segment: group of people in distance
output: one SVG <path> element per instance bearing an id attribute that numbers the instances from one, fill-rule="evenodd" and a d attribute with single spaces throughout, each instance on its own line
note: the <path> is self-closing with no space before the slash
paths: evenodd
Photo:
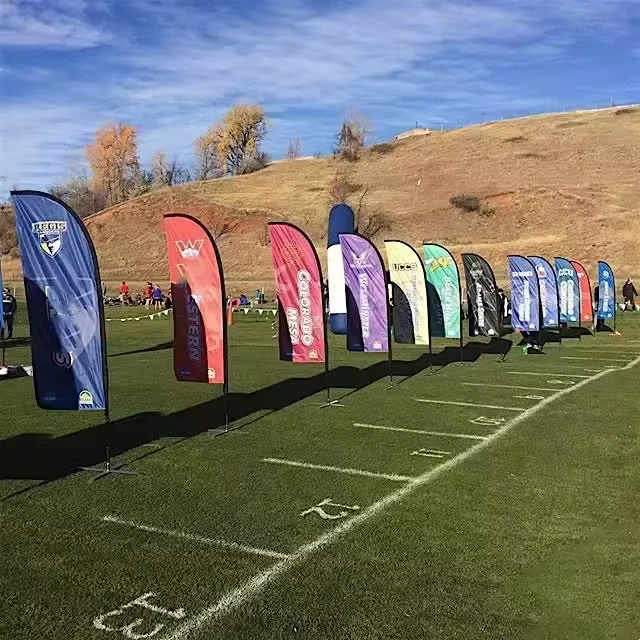
<path id="1" fill-rule="evenodd" d="M 103 299 L 105 304 L 121 304 L 125 306 L 140 306 L 144 305 L 148 308 L 153 308 L 159 310 L 171 308 L 172 302 L 170 292 L 164 295 L 159 285 L 151 282 L 147 282 L 142 293 L 140 291 L 136 292 L 135 297 L 131 295 L 129 286 L 126 281 L 122 281 L 119 291 L 119 296 L 113 297 L 108 296 L 106 284 L 102 282 L 102 289 Z"/>

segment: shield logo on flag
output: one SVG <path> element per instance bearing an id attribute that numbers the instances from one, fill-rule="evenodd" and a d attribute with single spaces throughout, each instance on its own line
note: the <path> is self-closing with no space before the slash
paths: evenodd
<path id="1" fill-rule="evenodd" d="M 37 233 L 40 247 L 45 254 L 53 258 L 58 254 L 62 247 L 62 242 L 63 234 L 67 229 L 66 221 L 47 221 L 43 222 L 37 222 L 32 224 L 32 232 Z"/>

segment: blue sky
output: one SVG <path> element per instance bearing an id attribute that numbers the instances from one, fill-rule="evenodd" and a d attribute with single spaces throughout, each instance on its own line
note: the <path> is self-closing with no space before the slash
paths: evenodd
<path id="1" fill-rule="evenodd" d="M 640 101 L 640 0 L 358 0 L 352 1 L 252 0 L 0 0 L 0 198 L 12 187 L 46 188 L 83 164 L 83 149 L 97 128 L 109 121 L 124 121 L 138 127 L 140 158 L 145 165 L 156 150 L 192 162 L 192 141 L 236 102 L 255 102 L 264 105 L 273 123 L 265 147 L 276 159 L 284 153 L 289 138 L 300 138 L 304 155 L 329 152 L 342 117 L 356 111 L 370 120 L 373 140 L 384 140 L 412 126 L 448 127 L 532 113 Z"/>

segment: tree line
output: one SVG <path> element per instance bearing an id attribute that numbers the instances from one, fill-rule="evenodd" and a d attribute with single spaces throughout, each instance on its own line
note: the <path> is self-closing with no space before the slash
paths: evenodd
<path id="1" fill-rule="evenodd" d="M 269 158 L 259 149 L 269 127 L 264 108 L 257 105 L 236 105 L 194 142 L 194 163 L 190 168 L 163 152 L 157 151 L 152 157 L 150 167 L 146 169 L 141 166 L 138 153 L 138 135 L 135 126 L 123 123 L 111 123 L 97 130 L 92 141 L 85 149 L 88 170 L 73 171 L 64 181 L 50 188 L 50 192 L 66 202 L 83 217 L 156 189 L 173 186 L 195 180 L 204 180 L 252 172 L 267 165 Z"/>
<path id="2" fill-rule="evenodd" d="M 48 189 L 51 193 L 65 202 L 83 218 L 152 190 L 198 180 L 207 180 L 250 173 L 265 167 L 271 159 L 261 148 L 270 124 L 263 107 L 258 105 L 236 105 L 193 142 L 194 162 L 190 168 L 163 152 L 155 152 L 148 170 L 141 166 L 138 153 L 138 136 L 135 126 L 122 123 L 112 123 L 97 129 L 93 141 L 84 148 L 89 171 L 83 169 L 74 171 L 64 180 Z M 342 122 L 337 133 L 333 152 L 334 158 L 344 161 L 338 165 L 335 175 L 327 186 L 328 205 L 344 202 L 353 206 L 362 234 L 373 237 L 391 225 L 385 214 L 366 207 L 367 186 L 354 183 L 353 173 L 349 165 L 359 159 L 364 149 L 369 130 L 363 119 L 355 116 Z M 17 247 L 12 208 L 5 205 L 0 207 L 0 255 L 15 254 Z M 294 160 L 301 156 L 301 142 L 291 138 L 285 153 L 285 159 Z"/>
<path id="3" fill-rule="evenodd" d="M 111 123 L 97 130 L 92 141 L 84 150 L 89 170 L 75 170 L 63 181 L 51 187 L 50 192 L 66 202 L 83 217 L 156 189 L 173 186 L 196 180 L 207 180 L 250 173 L 265 167 L 271 159 L 261 148 L 270 126 L 265 110 L 261 105 L 236 105 L 193 142 L 193 164 L 189 168 L 160 150 L 154 154 L 149 169 L 141 167 L 138 152 L 138 135 L 135 126 L 122 123 Z M 368 130 L 360 118 L 351 118 L 342 123 L 336 137 L 334 156 L 350 162 L 357 160 L 364 146 Z M 292 138 L 285 153 L 285 159 L 293 160 L 301 156 L 301 142 Z"/>

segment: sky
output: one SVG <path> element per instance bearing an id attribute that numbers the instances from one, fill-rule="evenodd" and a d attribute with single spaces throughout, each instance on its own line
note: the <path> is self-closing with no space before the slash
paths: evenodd
<path id="1" fill-rule="evenodd" d="M 13 188 L 47 189 L 84 165 L 84 149 L 98 127 L 110 122 L 127 122 L 137 128 L 141 164 L 147 165 L 155 151 L 162 151 L 188 165 L 192 162 L 192 142 L 236 103 L 257 103 L 264 106 L 272 124 L 264 148 L 274 158 L 282 157 L 291 138 L 301 140 L 303 156 L 330 152 L 341 120 L 355 112 L 368 120 L 373 141 L 382 141 L 415 126 L 445 128 L 535 113 L 640 102 L 640 0 L 207 0 L 0 0 L 0 200 Z"/>

